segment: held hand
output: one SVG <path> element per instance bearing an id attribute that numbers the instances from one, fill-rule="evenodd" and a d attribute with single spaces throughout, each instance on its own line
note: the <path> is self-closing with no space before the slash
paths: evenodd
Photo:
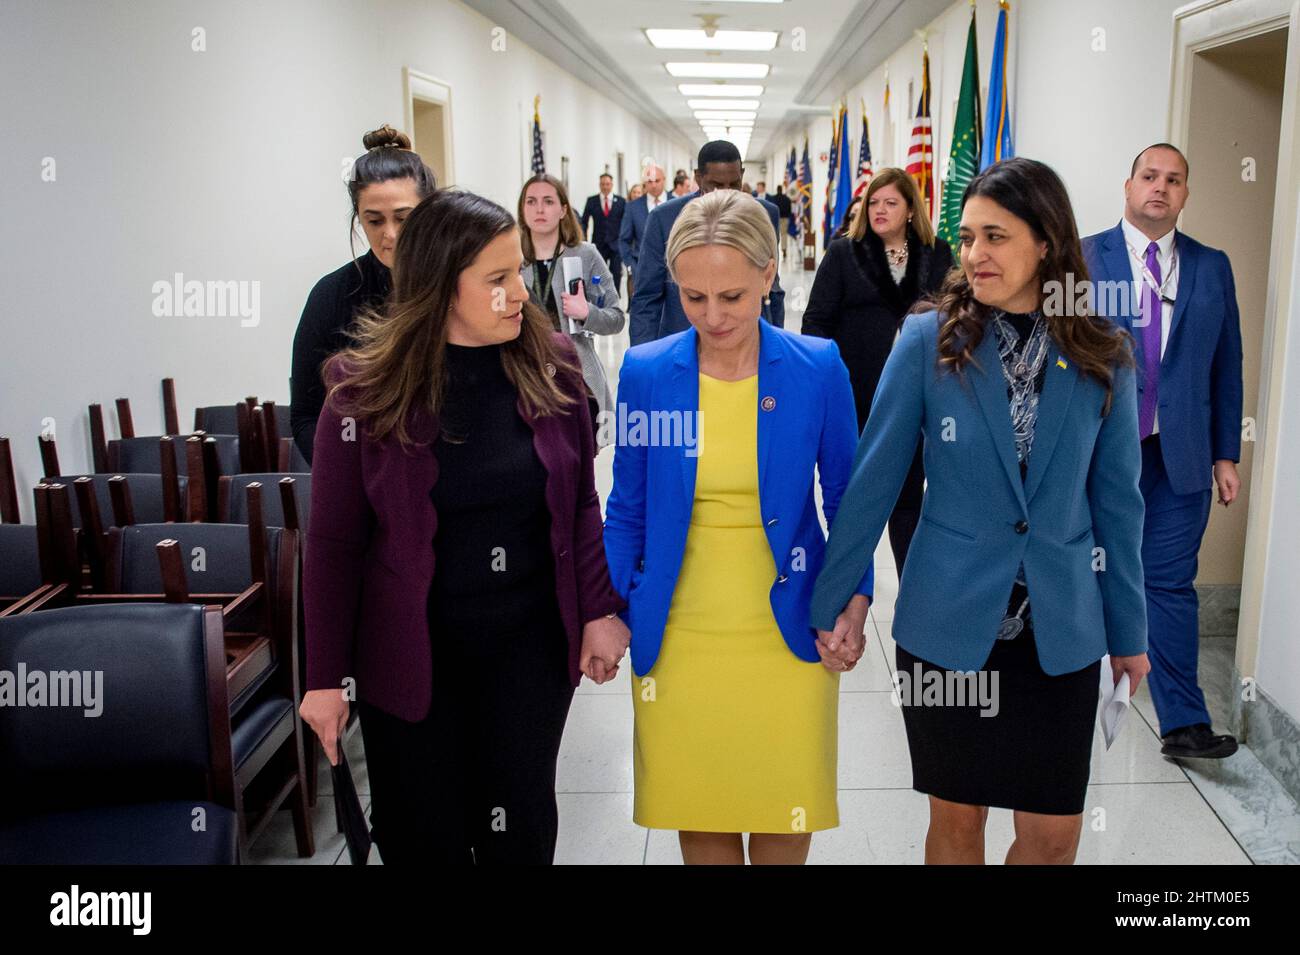
<path id="1" fill-rule="evenodd" d="M 561 297 L 562 301 L 562 311 L 565 316 L 580 322 L 584 322 L 589 313 L 590 307 L 585 295 L 585 280 L 579 280 L 578 293 L 574 295 L 563 293 Z"/>
<path id="2" fill-rule="evenodd" d="M 1150 670 L 1148 656 L 1144 653 L 1138 655 L 1117 657 L 1112 655 L 1110 659 L 1113 672 L 1114 684 L 1118 683 L 1122 675 L 1127 671 L 1130 679 L 1130 697 L 1134 696 L 1142 679 Z"/>
<path id="3" fill-rule="evenodd" d="M 630 632 L 625 624 L 618 617 L 608 618 L 602 617 L 584 624 L 580 663 L 581 671 L 599 685 L 611 680 L 617 675 L 619 663 L 625 655 L 630 643 Z"/>
<path id="4" fill-rule="evenodd" d="M 1214 462 L 1213 474 L 1218 493 L 1219 502 L 1226 507 L 1232 503 L 1238 495 L 1240 488 L 1240 480 L 1235 463 L 1231 460 L 1223 459 Z"/>
<path id="5" fill-rule="evenodd" d="M 855 595 L 838 617 L 832 632 L 818 630 L 817 649 L 823 665 L 834 672 L 847 672 L 853 669 L 865 650 L 864 630 L 870 599 L 862 595 Z"/>
<path id="6" fill-rule="evenodd" d="M 346 727 L 349 716 L 349 704 L 340 689 L 319 689 L 306 692 L 300 706 L 300 716 L 318 736 L 331 765 L 337 765 L 339 761 L 338 742 Z"/>

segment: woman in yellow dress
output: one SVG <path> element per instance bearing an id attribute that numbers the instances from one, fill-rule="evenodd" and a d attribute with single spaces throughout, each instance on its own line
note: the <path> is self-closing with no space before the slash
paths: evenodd
<path id="1" fill-rule="evenodd" d="M 620 374 L 613 490 L 607 503 L 605 544 L 612 580 L 629 605 L 635 722 L 635 821 L 642 826 L 677 830 L 686 863 L 744 863 L 747 849 L 750 862 L 796 864 L 806 860 L 813 832 L 838 826 L 836 794 L 838 676 L 860 658 L 872 580 L 870 567 L 826 643 L 809 626 L 809 595 L 823 559 L 825 541 L 814 498 L 814 473 L 819 474 L 826 520 L 832 520 L 848 478 L 856 445 L 856 419 L 849 377 L 833 341 L 793 335 L 760 320 L 761 306 L 776 274 L 776 234 L 761 204 L 735 190 L 718 190 L 688 202 L 670 232 L 664 258 L 692 328 L 628 350 Z"/>

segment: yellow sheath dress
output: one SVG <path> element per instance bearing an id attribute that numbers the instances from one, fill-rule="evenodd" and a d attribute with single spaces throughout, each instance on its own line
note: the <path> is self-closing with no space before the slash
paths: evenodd
<path id="1" fill-rule="evenodd" d="M 820 663 L 800 661 L 787 646 L 772 613 L 769 592 L 778 575 L 761 519 L 757 456 L 758 375 L 732 382 L 699 375 L 701 441 L 693 506 L 683 561 L 658 658 L 649 675 L 634 674 L 634 822 L 649 828 L 717 832 L 799 833 L 837 827 L 837 714 L 839 678 Z"/>

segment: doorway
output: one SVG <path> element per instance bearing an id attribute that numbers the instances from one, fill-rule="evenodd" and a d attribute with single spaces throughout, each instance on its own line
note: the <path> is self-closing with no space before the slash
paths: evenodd
<path id="1" fill-rule="evenodd" d="M 403 70 L 406 108 L 406 128 L 412 137 L 412 149 L 417 152 L 434 173 L 438 186 L 442 188 L 454 184 L 454 153 L 452 144 L 451 91 L 450 85 L 429 75 L 406 68 Z"/>
<path id="2" fill-rule="evenodd" d="M 1191 69 L 1191 106 L 1186 144 L 1191 173 L 1188 182 L 1191 192 L 1181 226 L 1184 232 L 1226 252 L 1232 264 L 1241 323 L 1243 354 L 1243 443 L 1238 470 L 1243 482 L 1239 506 L 1214 506 L 1201 549 L 1197 586 L 1201 601 L 1201 632 L 1203 636 L 1236 636 L 1253 462 L 1261 365 L 1265 346 L 1265 296 L 1271 281 L 1269 262 L 1277 179 L 1288 31 L 1285 27 L 1196 52 Z"/>

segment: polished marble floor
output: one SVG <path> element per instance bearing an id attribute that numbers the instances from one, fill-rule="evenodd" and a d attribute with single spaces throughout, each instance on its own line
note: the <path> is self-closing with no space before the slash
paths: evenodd
<path id="1" fill-rule="evenodd" d="M 1228 760 L 1179 764 L 1161 756 L 1153 704 L 1144 683 L 1120 737 L 1107 752 L 1097 730 L 1078 862 L 1082 864 L 1235 864 L 1300 862 L 1300 808 L 1246 746 Z M 868 627 L 868 655 L 841 683 L 839 741 L 839 828 L 813 836 L 811 864 L 921 863 L 928 819 L 927 798 L 912 790 L 909 758 L 900 710 L 893 704 L 891 691 L 893 606 L 898 584 L 886 539 L 876 552 L 877 592 Z M 627 664 L 613 683 L 598 687 L 585 680 L 574 698 L 562 746 L 557 781 L 560 827 L 557 864 L 680 864 L 676 833 L 642 828 L 632 822 L 632 707 Z M 335 832 L 331 799 L 321 798 L 315 812 L 316 855 L 309 861 L 296 858 L 289 815 L 285 812 L 249 852 L 254 863 L 348 864 L 343 837 Z M 1216 728 L 1225 726 L 1232 683 L 1233 637 L 1203 638 L 1199 670 Z M 987 861 L 1000 863 L 1013 838 L 1011 812 L 995 809 L 990 811 L 986 844 Z M 369 808 L 369 788 L 359 731 L 347 745 L 363 803 Z M 782 269 L 788 302 L 804 301 L 813 275 Z M 615 381 L 627 334 L 599 340 L 603 359 Z M 597 483 L 603 501 L 610 488 L 612 449 L 605 449 L 597 459 Z M 801 319 L 796 307 L 788 312 L 786 327 L 797 332 Z"/>

